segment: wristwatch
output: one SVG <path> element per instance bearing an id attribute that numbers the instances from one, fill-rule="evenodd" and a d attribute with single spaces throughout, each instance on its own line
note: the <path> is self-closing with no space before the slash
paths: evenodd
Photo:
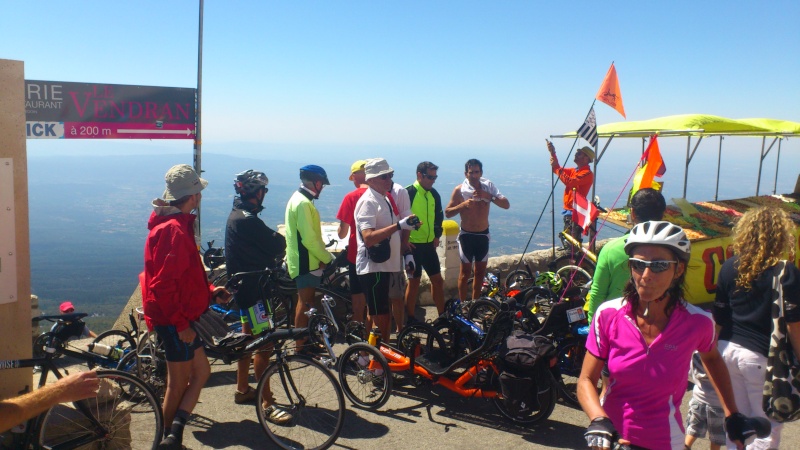
<path id="1" fill-rule="evenodd" d="M 493 203 L 496 199 L 496 197 L 495 196 L 491 196 L 491 202 Z"/>

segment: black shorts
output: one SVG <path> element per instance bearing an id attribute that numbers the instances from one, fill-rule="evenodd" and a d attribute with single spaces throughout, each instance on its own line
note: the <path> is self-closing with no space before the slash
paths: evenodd
<path id="1" fill-rule="evenodd" d="M 357 274 L 355 264 L 348 262 L 348 276 L 350 285 L 349 286 L 351 295 L 356 294 L 363 294 L 363 289 L 360 282 L 359 277 Z"/>
<path id="2" fill-rule="evenodd" d="M 461 230 L 458 237 L 460 259 L 463 264 L 467 264 L 475 262 L 484 262 L 488 261 L 488 255 L 490 238 L 489 229 L 479 232 L 472 232 Z"/>
<path id="3" fill-rule="evenodd" d="M 440 262 L 436 250 L 436 248 L 431 241 L 430 243 L 414 243 L 413 255 L 415 264 L 414 278 L 420 278 L 423 267 L 429 278 L 430 277 L 441 272 Z"/>
<path id="4" fill-rule="evenodd" d="M 364 291 L 369 314 L 372 315 L 382 315 L 390 313 L 390 304 L 389 293 L 391 273 L 385 272 L 367 273 L 359 276 L 359 280 Z"/>
<path id="5" fill-rule="evenodd" d="M 190 345 L 180 339 L 175 326 L 171 325 L 165 326 L 154 326 L 154 330 L 163 343 L 165 354 L 165 359 L 169 362 L 182 362 L 191 361 L 194 357 L 195 349 L 202 348 L 203 344 L 198 334 Z"/>

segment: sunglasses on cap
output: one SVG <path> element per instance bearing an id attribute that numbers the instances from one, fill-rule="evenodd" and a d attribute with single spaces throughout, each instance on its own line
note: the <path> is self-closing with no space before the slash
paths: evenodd
<path id="1" fill-rule="evenodd" d="M 646 261 L 636 258 L 629 258 L 629 267 L 636 272 L 641 273 L 648 267 L 652 272 L 656 273 L 660 273 L 666 271 L 670 266 L 670 264 L 677 264 L 679 261 L 669 260 L 664 260 Z"/>
<path id="2" fill-rule="evenodd" d="M 381 175 L 380 175 L 376 178 L 378 178 L 382 180 L 392 179 L 394 174 L 393 172 L 385 174 Z"/>

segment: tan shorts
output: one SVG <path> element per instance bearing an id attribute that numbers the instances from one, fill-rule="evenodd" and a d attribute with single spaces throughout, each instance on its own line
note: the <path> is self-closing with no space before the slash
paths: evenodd
<path id="1" fill-rule="evenodd" d="M 392 299 L 400 298 L 404 298 L 405 294 L 406 286 L 406 280 L 404 272 L 394 272 L 390 274 L 389 293 L 389 298 Z"/>

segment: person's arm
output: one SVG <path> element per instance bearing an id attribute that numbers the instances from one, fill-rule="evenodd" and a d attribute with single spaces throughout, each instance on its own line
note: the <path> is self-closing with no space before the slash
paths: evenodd
<path id="1" fill-rule="evenodd" d="M 349 224 L 341 220 L 337 229 L 337 234 L 340 239 L 344 239 L 348 234 L 350 228 Z"/>
<path id="2" fill-rule="evenodd" d="M 715 345 L 710 352 L 700 352 L 700 356 L 702 360 L 707 374 L 714 387 L 721 402 L 726 417 L 738 412 L 734 397 L 728 369 Z"/>
<path id="3" fill-rule="evenodd" d="M 470 199 L 465 201 L 462 196 L 460 191 L 461 187 L 460 185 L 455 187 L 452 193 L 450 201 L 448 205 L 445 209 L 445 215 L 448 219 L 460 213 L 460 211 L 470 206 L 474 200 Z"/>
<path id="4" fill-rule="evenodd" d="M 498 197 L 494 197 L 494 200 L 491 202 L 503 209 L 509 209 L 510 207 L 510 202 L 506 197 L 502 196 Z"/>
<path id="5" fill-rule="evenodd" d="M 323 266 L 330 263 L 333 259 L 332 255 L 328 252 L 322 239 L 320 222 L 316 219 L 312 210 L 313 206 L 310 202 L 304 202 L 298 207 L 297 228 L 302 238 L 302 244 L 308 251 L 313 256 L 318 259 Z"/>
<path id="6" fill-rule="evenodd" d="M 97 396 L 100 381 L 95 371 L 77 372 L 62 378 L 54 383 L 15 398 L 0 401 L 0 433 L 4 432 L 21 423 L 41 414 L 59 403 L 71 402 Z"/>
<path id="7" fill-rule="evenodd" d="M 796 357 L 800 360 L 800 322 L 794 322 L 790 323 L 787 323 L 787 328 L 789 336 L 789 339 Z"/>
<path id="8" fill-rule="evenodd" d="M 585 355 L 582 368 L 577 385 L 577 394 L 580 405 L 590 421 L 600 417 L 608 417 L 600 403 L 599 395 L 596 387 L 602 371 L 605 362 L 588 352 Z"/>

